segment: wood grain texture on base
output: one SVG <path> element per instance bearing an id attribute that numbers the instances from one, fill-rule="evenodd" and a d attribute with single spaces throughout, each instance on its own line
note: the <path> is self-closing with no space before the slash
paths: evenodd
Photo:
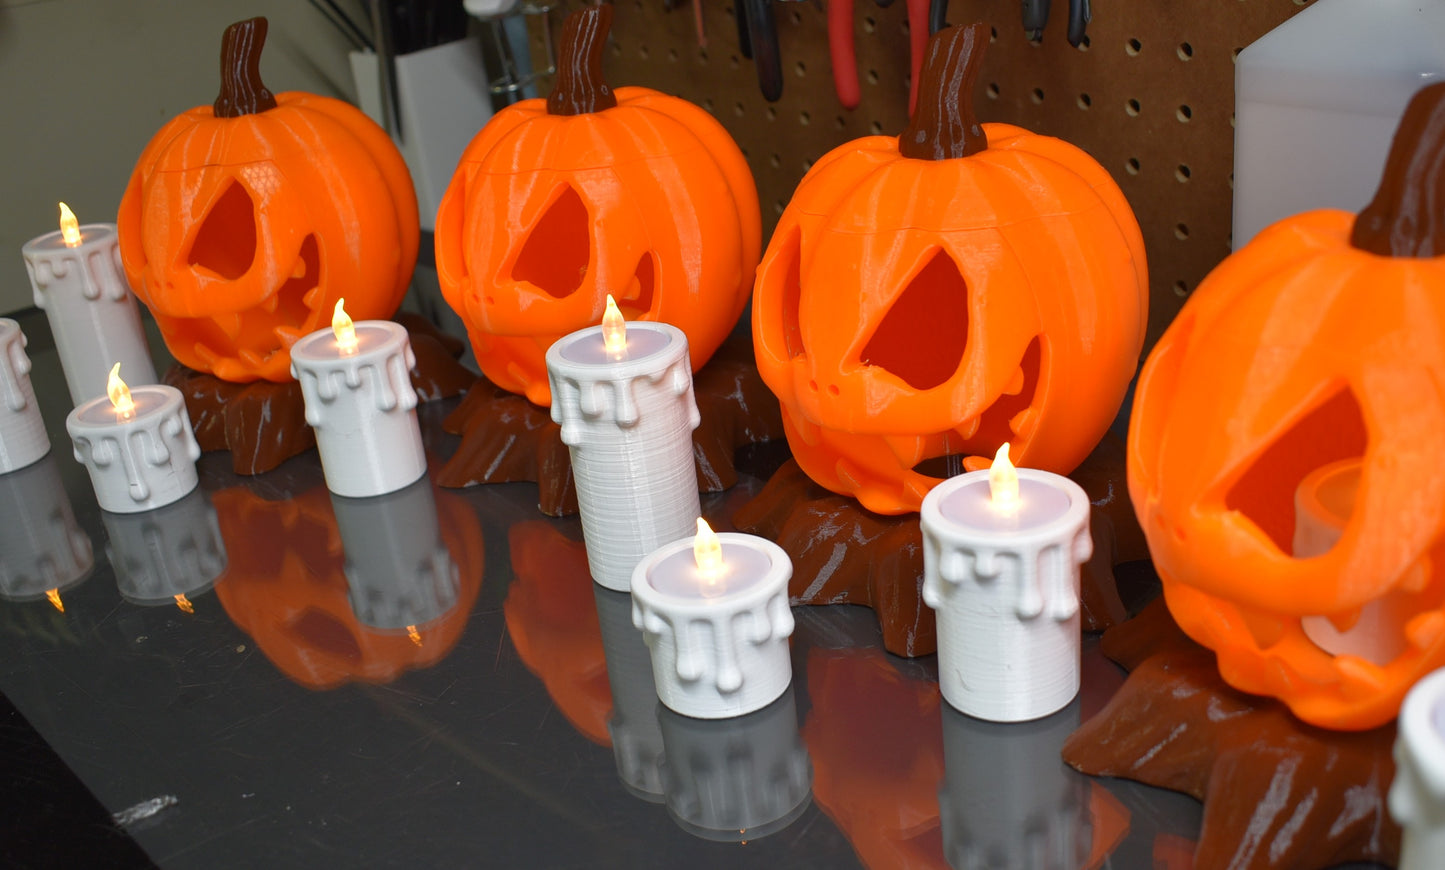
<path id="1" fill-rule="evenodd" d="M 549 516 L 569 516 L 578 510 L 569 452 L 548 409 L 537 407 L 523 397 L 503 390 L 480 378 L 442 425 L 447 432 L 461 436 L 461 444 L 438 476 L 442 486 L 458 488 L 487 483 L 536 482 L 539 488 L 539 510 Z M 734 454 L 740 447 L 782 438 L 782 422 L 777 400 L 759 378 L 748 342 L 730 339 L 694 377 L 694 393 L 702 423 L 693 433 L 693 449 L 700 492 L 720 492 L 737 483 Z"/>
<path id="2" fill-rule="evenodd" d="M 201 451 L 227 450 L 231 452 L 233 472 L 243 475 L 262 474 L 315 445 L 315 433 L 305 420 L 304 402 L 298 382 L 276 383 L 262 380 L 248 383 L 232 383 L 176 363 L 165 373 L 164 382 L 181 390 Z M 407 328 L 416 361 L 411 380 L 420 401 L 432 401 L 458 395 L 466 391 L 479 378 L 456 361 L 465 348 L 459 339 L 443 334 L 423 318 L 402 314 L 394 319 Z"/>
<path id="3" fill-rule="evenodd" d="M 937 651 L 935 615 L 922 601 L 923 563 L 922 538 L 918 515 L 886 516 L 868 512 L 854 499 L 836 494 L 813 483 L 791 459 L 777 471 L 762 491 L 733 517 L 737 529 L 775 540 L 795 563 L 789 594 L 794 605 L 853 603 L 871 607 L 878 616 L 885 648 L 893 654 L 911 657 L 931 654 Z M 1113 566 L 1148 557 L 1126 489 L 1123 441 L 1110 434 L 1070 477 L 1082 487 L 1091 501 L 1090 527 L 1095 555 L 1082 566 L 1081 610 L 1083 630 L 1098 631 L 1122 622 L 1127 615 L 1114 581 Z"/>
<path id="4" fill-rule="evenodd" d="M 1282 704 L 1271 698 L 1246 695 L 1227 686 L 1219 676 L 1214 654 L 1183 635 L 1160 598 L 1134 619 L 1104 634 L 1103 653 L 1132 672 L 1108 705 L 1073 734 L 1064 745 L 1063 760 L 1086 774 L 1124 778 L 1189 794 L 1204 802 L 1203 820 L 1193 865 L 1198 870 L 1270 868 L 1308 870 L 1353 861 L 1398 862 L 1401 833 L 1387 812 L 1386 797 L 1395 772 L 1391 752 L 1395 736 L 1394 724 L 1363 732 L 1338 732 L 1312 727 L 1294 718 Z"/>

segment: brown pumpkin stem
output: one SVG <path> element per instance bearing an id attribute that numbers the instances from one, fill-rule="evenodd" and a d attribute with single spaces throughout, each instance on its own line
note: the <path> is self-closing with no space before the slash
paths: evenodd
<path id="1" fill-rule="evenodd" d="M 1422 88 L 1410 101 L 1398 126 L 1376 196 L 1358 215 L 1353 226 L 1351 244 L 1356 248 L 1383 256 L 1400 257 L 1433 257 L 1445 254 L 1445 81 Z"/>
<path id="2" fill-rule="evenodd" d="M 611 2 L 576 10 L 566 18 L 559 44 L 556 82 L 547 99 L 547 113 L 554 115 L 575 115 L 600 111 L 617 106 L 616 96 L 602 77 L 602 57 L 613 14 Z"/>
<path id="3" fill-rule="evenodd" d="M 916 108 L 909 125 L 899 136 L 899 151 L 903 156 L 916 159 L 941 160 L 966 157 L 988 149 L 987 137 L 974 114 L 973 93 L 987 43 L 989 28 L 981 21 L 966 26 L 960 25 L 941 29 L 930 38 L 919 84 Z"/>
<path id="4" fill-rule="evenodd" d="M 273 109 L 277 106 L 276 98 L 264 85 L 260 76 L 260 57 L 267 33 L 268 21 L 263 16 L 231 24 L 224 33 L 221 54 L 221 89 L 213 105 L 214 116 L 220 118 L 232 118 Z"/>

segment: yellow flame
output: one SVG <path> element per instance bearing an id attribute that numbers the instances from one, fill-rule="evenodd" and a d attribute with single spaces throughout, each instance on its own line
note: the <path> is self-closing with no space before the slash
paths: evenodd
<path id="1" fill-rule="evenodd" d="M 64 243 L 69 247 L 73 247 L 79 244 L 81 240 L 78 221 L 71 209 L 63 202 L 59 202 L 60 217 L 59 224 Z"/>
<path id="2" fill-rule="evenodd" d="M 1003 510 L 1015 510 L 1019 502 L 1019 481 L 1015 466 L 1009 459 L 1009 445 L 1006 441 L 997 451 L 988 476 L 992 503 L 994 507 Z"/>
<path id="3" fill-rule="evenodd" d="M 422 646 L 422 639 L 420 633 L 415 625 L 408 625 L 407 630 L 408 636 L 413 643 L 418 647 Z"/>
<path id="4" fill-rule="evenodd" d="M 703 518 L 699 517 L 697 521 L 697 532 L 693 546 L 694 557 L 699 572 L 706 578 L 715 578 L 722 572 L 723 564 L 721 544 L 717 536 Z"/>
<path id="5" fill-rule="evenodd" d="M 135 407 L 129 388 L 119 375 L 121 365 L 118 361 L 110 371 L 107 383 L 107 394 L 121 420 L 128 420 L 133 416 Z"/>
<path id="6" fill-rule="evenodd" d="M 340 350 L 344 354 L 354 354 L 359 346 L 352 318 L 344 311 L 344 299 L 338 299 L 333 312 L 332 328 Z"/>
<path id="7" fill-rule="evenodd" d="M 45 595 L 52 605 L 59 611 L 63 613 L 65 609 L 59 593 L 59 589 L 51 589 L 46 591 Z"/>
<path id="8" fill-rule="evenodd" d="M 177 607 L 184 612 L 190 614 L 194 613 L 194 606 L 184 594 L 176 594 L 174 597 Z"/>
<path id="9" fill-rule="evenodd" d="M 605 351 L 610 355 L 618 356 L 625 352 L 626 346 L 626 328 L 625 321 L 612 295 L 608 294 L 606 298 L 606 309 L 602 319 L 602 332 Z"/>

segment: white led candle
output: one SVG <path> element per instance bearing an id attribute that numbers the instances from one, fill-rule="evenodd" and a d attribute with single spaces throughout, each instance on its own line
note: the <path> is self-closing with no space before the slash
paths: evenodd
<path id="1" fill-rule="evenodd" d="M 783 549 L 765 539 L 738 533 L 713 534 L 700 519 L 696 521 L 698 535 L 662 546 L 638 564 L 632 577 L 633 618 L 650 648 L 658 697 L 666 707 L 684 715 L 707 719 L 726 718 L 759 710 L 780 696 L 790 683 L 792 675 L 788 639 L 795 627 L 787 594 L 792 565 Z"/>
<path id="2" fill-rule="evenodd" d="M 15 320 L 0 318 L 0 474 L 11 472 L 34 463 L 49 451 L 49 441 L 29 376 L 31 363 L 25 351 L 26 338 Z"/>
<path id="3" fill-rule="evenodd" d="M 190 598 L 209 590 L 227 566 L 227 557 L 215 510 L 205 492 L 198 487 L 172 504 L 145 512 L 121 514 L 102 511 L 102 519 L 108 538 L 107 550 L 122 598 L 133 603 L 149 606 L 174 604 L 184 610 L 190 610 Z"/>
<path id="4" fill-rule="evenodd" d="M 627 592 L 637 563 L 658 546 L 688 535 L 700 510 L 691 434 L 699 423 L 685 333 L 671 325 L 647 322 L 624 324 L 609 296 L 609 315 L 604 325 L 577 331 L 552 344 L 546 355 L 552 398 L 551 418 L 561 426 L 561 439 L 569 448 L 590 572 L 597 582 L 611 589 Z"/>
<path id="5" fill-rule="evenodd" d="M 1396 772 L 1388 797 L 1389 812 L 1403 830 L 1398 870 L 1438 870 L 1445 852 L 1445 668 L 1433 672 L 1422 679 L 1407 694 L 1400 713 L 1394 752 Z"/>
<path id="6" fill-rule="evenodd" d="M 87 467 L 100 508 L 111 512 L 128 513 L 149 510 L 173 503 L 194 489 L 198 480 L 195 464 L 200 454 L 180 391 L 167 385 L 153 384 L 130 389 L 118 375 L 119 364 L 111 369 L 110 395 L 88 401 L 72 410 L 65 423 L 73 442 L 75 458 Z"/>
<path id="7" fill-rule="evenodd" d="M 23 245 L 22 252 L 33 287 L 35 304 L 47 314 L 74 406 L 106 394 L 106 370 L 119 361 L 132 387 L 158 382 L 141 324 L 138 305 L 129 288 L 121 265 L 115 224 L 79 224 L 62 203 L 61 229 L 36 238 Z"/>
<path id="8" fill-rule="evenodd" d="M 315 429 L 319 454 L 328 489 L 338 495 L 357 498 L 391 493 L 417 481 L 426 471 L 426 459 L 416 415 L 417 396 L 408 374 L 416 362 L 405 327 L 389 321 L 365 321 L 353 324 L 338 301 L 332 328 L 319 330 L 297 341 L 291 348 L 292 373 L 301 383 L 307 422 Z"/>
<path id="9" fill-rule="evenodd" d="M 663 708 L 657 711 L 665 751 L 666 803 L 670 815 L 683 830 L 703 839 L 722 842 L 750 842 L 783 830 L 802 815 L 811 802 L 812 766 L 799 730 L 793 693 L 788 691 L 760 710 L 724 720 L 699 720 Z"/>
<path id="10" fill-rule="evenodd" d="M 0 597 L 20 601 L 40 599 L 52 593 L 58 601 L 58 594 L 88 578 L 94 563 L 92 542 L 79 527 L 53 456 L 47 455 L 39 461 L 12 473 L 0 476 Z"/>
<path id="11" fill-rule="evenodd" d="M 940 483 L 924 498 L 920 516 L 924 545 L 924 601 L 937 612 L 939 684 L 945 701 L 967 714 L 992 721 L 1021 721 L 1039 718 L 1063 708 L 1078 692 L 1080 676 L 1079 566 L 1093 551 L 1088 525 L 1090 503 L 1082 488 L 1065 477 L 1034 469 L 1013 469 L 1004 444 L 991 469 L 963 474 Z"/>

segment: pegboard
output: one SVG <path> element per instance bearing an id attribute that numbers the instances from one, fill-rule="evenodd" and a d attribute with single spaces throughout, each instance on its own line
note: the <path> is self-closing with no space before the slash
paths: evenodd
<path id="1" fill-rule="evenodd" d="M 1076 49 L 1066 41 L 1067 2 L 1057 0 L 1042 38 L 1032 43 L 1021 28 L 1019 0 L 951 0 L 949 22 L 989 21 L 994 31 L 980 78 L 979 120 L 1007 122 L 1069 140 L 1088 152 L 1110 171 L 1130 201 L 1142 227 L 1149 259 L 1151 306 L 1147 347 L 1151 347 L 1196 285 L 1230 251 L 1233 145 L 1234 59 L 1239 50 L 1308 5 L 1312 0 L 1096 0 L 1086 42 Z M 760 95 L 754 63 L 741 56 L 731 2 L 704 1 L 705 45 L 699 45 L 692 6 L 684 1 L 669 12 L 661 0 L 618 0 L 605 69 L 611 85 L 644 85 L 680 96 L 707 108 L 731 132 L 747 156 L 758 185 L 766 239 L 803 174 L 825 152 L 855 137 L 901 131 L 906 123 L 909 80 L 908 29 L 905 4 L 898 0 L 883 8 L 871 0 L 853 0 L 856 61 L 863 100 L 855 110 L 844 110 L 835 97 L 823 2 L 773 2 L 785 77 L 782 97 L 771 104 Z M 582 4 L 571 0 L 558 13 Z"/>

